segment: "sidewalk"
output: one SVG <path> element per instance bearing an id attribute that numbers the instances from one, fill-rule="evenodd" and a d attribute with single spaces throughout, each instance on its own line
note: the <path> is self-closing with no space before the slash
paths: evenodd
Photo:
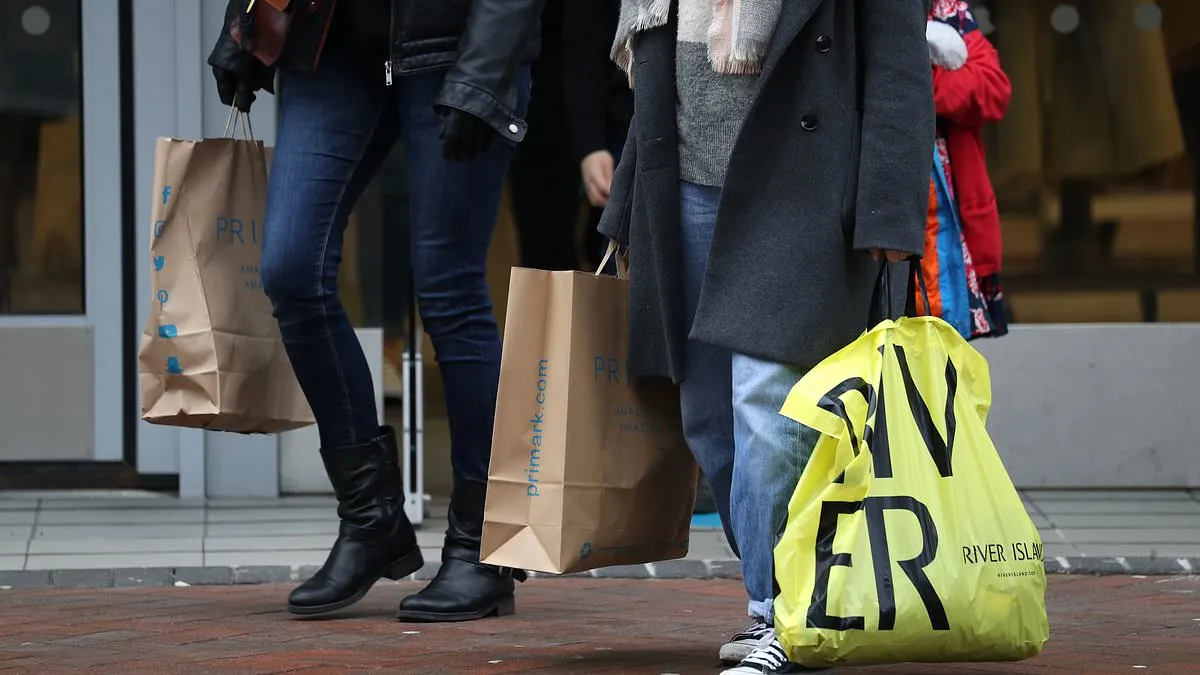
<path id="1" fill-rule="evenodd" d="M 169 585 L 177 580 L 189 583 L 251 583 L 296 581 L 305 578 L 321 564 L 338 530 L 333 499 L 325 497 L 300 497 L 271 500 L 216 500 L 208 502 L 185 502 L 168 495 L 145 493 L 42 493 L 0 492 L 0 586 Z M 1024 494 L 1030 512 L 1041 531 L 1049 571 L 1121 574 L 1186 574 L 1200 571 L 1200 492 L 1182 490 L 1145 492 L 1029 491 Z M 711 518 L 696 520 L 688 560 L 600 572 L 604 576 L 692 578 L 725 577 L 736 574 L 738 566 L 721 530 Z M 446 521 L 437 518 L 425 522 L 418 535 L 427 560 L 436 562 Z M 433 514 L 444 514 L 444 506 L 435 506 Z"/>
<path id="2" fill-rule="evenodd" d="M 391 619 L 397 601 L 416 585 L 383 584 L 339 620 L 295 620 L 281 610 L 288 588 L 282 586 L 84 590 L 0 590 L 0 671 L 31 674 L 79 672 L 135 674 L 355 673 L 372 670 L 394 673 L 689 673 L 718 673 L 714 652 L 723 639 L 742 625 L 742 588 L 737 581 L 626 581 L 582 579 L 536 579 L 521 588 L 517 616 L 464 624 L 406 625 Z M 1048 597 L 1053 638 L 1041 657 L 1016 665 L 970 664 L 838 669 L 838 675 L 976 673 L 1200 673 L 1200 578 L 1183 576 L 1159 578 L 1061 576 L 1052 578 Z"/>

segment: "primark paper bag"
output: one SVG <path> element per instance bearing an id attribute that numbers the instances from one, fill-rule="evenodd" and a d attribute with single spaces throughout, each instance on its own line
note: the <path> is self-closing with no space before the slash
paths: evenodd
<path id="1" fill-rule="evenodd" d="M 259 142 L 228 139 L 193 141 L 159 138 L 156 145 L 151 240 L 152 304 L 139 355 L 139 372 L 144 420 L 155 424 L 247 433 L 278 433 L 314 423 L 282 344 L 270 303 L 261 287 L 260 270 L 269 150 Z"/>
<path id="2" fill-rule="evenodd" d="M 488 564 L 551 573 L 569 573 L 610 566 L 683 558 L 687 553 L 698 471 L 681 431 L 678 389 L 667 381 L 632 381 L 626 367 L 629 344 L 627 280 L 572 272 L 548 272 L 517 268 L 512 271 L 481 554 Z"/>

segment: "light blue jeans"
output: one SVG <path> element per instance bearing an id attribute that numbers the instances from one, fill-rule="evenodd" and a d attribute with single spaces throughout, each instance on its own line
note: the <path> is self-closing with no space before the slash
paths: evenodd
<path id="1" fill-rule="evenodd" d="M 682 420 L 685 437 L 710 484 L 728 539 L 741 558 L 744 583 L 749 598 L 748 615 L 772 624 L 776 591 L 773 569 L 773 549 L 786 522 L 788 503 L 817 439 L 815 432 L 778 413 L 790 390 L 805 372 L 800 368 L 768 362 L 689 339 L 686 352 L 686 376 L 681 385 Z M 686 282 L 685 301 L 689 326 L 694 317 L 706 271 L 721 190 L 684 181 L 680 184 Z M 752 222 L 738 225 L 752 227 Z"/>

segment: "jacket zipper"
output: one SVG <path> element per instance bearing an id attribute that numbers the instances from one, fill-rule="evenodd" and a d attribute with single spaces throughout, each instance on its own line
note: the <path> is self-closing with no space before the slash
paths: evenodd
<path id="1" fill-rule="evenodd" d="M 393 66 L 392 51 L 395 40 L 395 16 L 398 3 L 393 0 L 390 4 L 388 41 L 389 39 L 388 50 L 389 55 L 384 65 L 385 85 L 390 88 L 393 84 Z"/>

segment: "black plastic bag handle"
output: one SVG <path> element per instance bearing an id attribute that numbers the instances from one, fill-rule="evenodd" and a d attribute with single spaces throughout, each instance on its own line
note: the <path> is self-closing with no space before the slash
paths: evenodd
<path id="1" fill-rule="evenodd" d="M 884 319 L 897 319 L 902 317 L 894 316 L 892 309 L 892 295 L 890 281 L 890 272 L 892 263 L 885 260 L 880 266 L 871 302 L 871 314 L 868 318 L 868 330 Z M 915 293 L 911 292 L 911 284 L 915 277 L 923 299 L 926 314 L 930 313 L 931 307 L 927 285 L 921 269 L 919 257 L 913 256 L 907 260 L 909 285 L 905 290 L 906 296 L 905 309 L 902 316 L 914 317 L 918 316 Z"/>

